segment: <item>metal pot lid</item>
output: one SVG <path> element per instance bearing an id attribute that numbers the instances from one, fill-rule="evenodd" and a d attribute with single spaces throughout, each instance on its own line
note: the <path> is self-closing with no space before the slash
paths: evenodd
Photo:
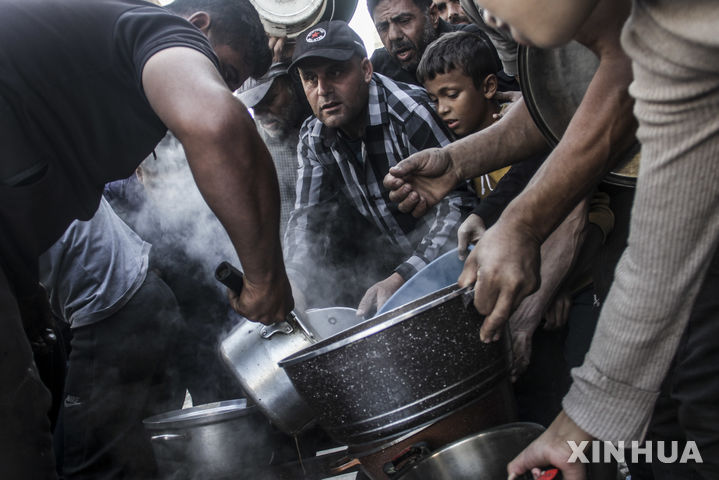
<path id="1" fill-rule="evenodd" d="M 593 77 L 599 66 L 599 59 L 591 50 L 576 41 L 572 41 L 566 45 L 558 48 L 544 49 L 519 45 L 518 53 L 518 65 L 520 82 L 526 105 L 535 123 L 552 148 L 557 145 L 580 104 Z M 617 166 L 603 180 L 609 183 L 625 186 L 635 186 L 639 165 L 639 142 L 635 144 L 622 154 Z"/>
<path id="2" fill-rule="evenodd" d="M 354 14 L 358 1 L 354 0 L 249 0 L 258 12 L 266 32 L 271 35 L 293 38 L 303 31 L 322 21 L 331 20 L 343 20 L 348 22 Z"/>
<path id="3" fill-rule="evenodd" d="M 236 399 L 195 406 L 197 407 L 176 410 L 153 416 L 143 420 L 143 424 L 150 429 L 180 428 L 224 421 L 249 414 L 255 411 L 255 406 L 247 406 L 247 399 Z"/>
<path id="4" fill-rule="evenodd" d="M 450 286 L 432 293 L 410 303 L 394 309 L 365 321 L 352 328 L 330 338 L 317 343 L 294 354 L 278 362 L 281 367 L 291 366 L 342 348 L 347 345 L 379 333 L 436 306 L 463 295 L 469 295 L 472 290 L 471 286 L 460 288 L 456 283 Z"/>

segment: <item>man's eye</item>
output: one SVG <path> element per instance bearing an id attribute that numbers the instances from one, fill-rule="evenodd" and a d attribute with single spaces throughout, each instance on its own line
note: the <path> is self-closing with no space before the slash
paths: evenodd
<path id="1" fill-rule="evenodd" d="M 459 92 L 455 91 L 448 91 L 446 95 L 448 98 L 453 99 L 457 98 L 459 94 Z"/>

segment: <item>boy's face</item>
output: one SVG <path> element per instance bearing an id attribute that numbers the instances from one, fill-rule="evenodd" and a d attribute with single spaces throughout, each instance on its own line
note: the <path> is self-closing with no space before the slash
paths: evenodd
<path id="1" fill-rule="evenodd" d="M 496 104 L 492 99 L 496 91 L 496 80 L 492 74 L 484 80 L 482 89 L 477 89 L 472 79 L 460 70 L 454 69 L 446 73 L 436 75 L 434 79 L 425 81 L 424 85 L 430 97 L 437 105 L 437 112 L 453 133 L 458 137 L 463 137 L 487 127 L 493 122 L 492 116 L 496 111 Z"/>

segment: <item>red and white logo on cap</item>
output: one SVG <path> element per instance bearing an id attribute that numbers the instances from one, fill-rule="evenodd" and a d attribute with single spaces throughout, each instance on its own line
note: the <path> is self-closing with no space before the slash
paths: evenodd
<path id="1" fill-rule="evenodd" d="M 326 31 L 322 28 L 316 28 L 309 32 L 306 37 L 306 41 L 311 43 L 319 41 L 323 39 L 326 35 Z"/>

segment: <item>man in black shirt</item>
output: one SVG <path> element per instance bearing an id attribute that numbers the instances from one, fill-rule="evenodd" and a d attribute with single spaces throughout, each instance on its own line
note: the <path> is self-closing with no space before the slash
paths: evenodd
<path id="1" fill-rule="evenodd" d="M 52 478 L 54 474 L 47 410 L 49 395 L 38 379 L 27 336 L 35 340 L 47 319 L 47 300 L 37 284 L 37 256 L 50 246 L 74 218 L 89 219 L 97 208 L 105 182 L 128 177 L 170 129 L 182 143 L 200 191 L 226 229 L 246 271 L 243 294 L 231 296 L 233 307 L 251 320 L 270 323 L 284 318 L 293 302 L 282 259 L 278 230 L 279 194 L 272 161 L 244 107 L 231 94 L 249 75 L 262 76 L 271 61 L 260 19 L 247 0 L 204 0 L 201 7 L 192 0 L 177 0 L 168 10 L 139 0 L 106 0 L 98 3 L 79 0 L 0 0 L 0 143 L 5 151 L 0 166 L 0 321 L 4 332 L 0 337 L 0 460 L 5 478 Z"/>

